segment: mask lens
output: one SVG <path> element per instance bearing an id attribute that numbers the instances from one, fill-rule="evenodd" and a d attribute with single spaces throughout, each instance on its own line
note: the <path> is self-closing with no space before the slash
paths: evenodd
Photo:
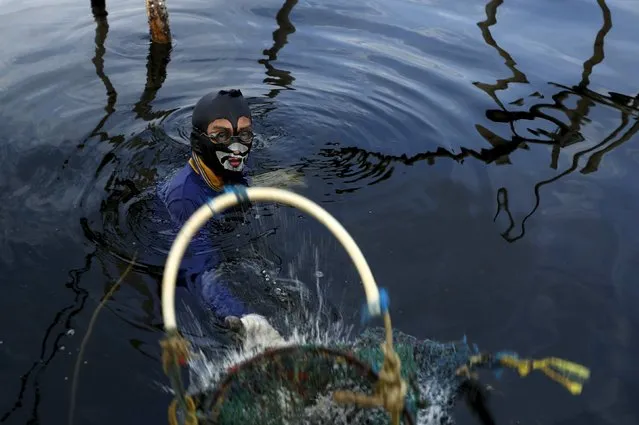
<path id="1" fill-rule="evenodd" d="M 230 132 L 226 131 L 219 131 L 212 134 L 207 135 L 214 143 L 218 143 L 223 144 L 228 143 L 230 139 Z"/>
<path id="2" fill-rule="evenodd" d="M 252 141 L 254 136 L 252 132 L 248 131 L 244 131 L 239 134 L 239 138 L 242 142 L 247 143 L 253 142 Z"/>

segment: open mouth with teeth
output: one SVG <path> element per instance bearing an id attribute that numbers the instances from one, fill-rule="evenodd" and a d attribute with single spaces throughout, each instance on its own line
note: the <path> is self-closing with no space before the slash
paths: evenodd
<path id="1" fill-rule="evenodd" d="M 233 171 L 240 171 L 243 167 L 245 158 L 243 156 L 234 154 L 228 155 L 228 154 L 220 160 L 222 164 L 225 169 Z"/>
<path id="2" fill-rule="evenodd" d="M 231 167 L 236 168 L 240 166 L 242 164 L 243 160 L 241 157 L 231 156 L 227 161 Z"/>

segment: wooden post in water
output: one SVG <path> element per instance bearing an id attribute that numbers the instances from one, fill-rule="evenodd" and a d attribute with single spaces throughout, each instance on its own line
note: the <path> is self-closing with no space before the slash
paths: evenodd
<path id="1" fill-rule="evenodd" d="M 168 19 L 168 12 L 166 6 L 166 0 L 145 0 L 146 4 L 146 8 L 152 42 L 160 44 L 171 44 L 171 37 Z"/>

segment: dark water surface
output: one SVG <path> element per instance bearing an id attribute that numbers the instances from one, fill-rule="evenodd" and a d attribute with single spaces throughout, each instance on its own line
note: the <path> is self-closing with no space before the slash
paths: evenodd
<path id="1" fill-rule="evenodd" d="M 108 18 L 94 21 L 88 1 L 3 1 L 0 13 L 0 161 L 0 269 L 4 281 L 0 304 L 0 422 L 10 424 L 67 424 L 73 366 L 94 309 L 137 252 L 138 264 L 100 314 L 86 348 L 77 397 L 75 424 L 165 424 L 169 396 L 159 386 L 167 382 L 160 367 L 158 339 L 162 336 L 159 289 L 161 267 L 172 236 L 160 233 L 147 196 L 156 184 L 185 161 L 191 108 L 203 93 L 238 86 L 252 101 L 261 141 L 254 151 L 255 173 L 291 166 L 303 173 L 308 187 L 298 190 L 338 217 L 361 245 L 380 284 L 391 289 L 395 326 L 415 336 L 447 340 L 466 334 L 484 350 L 512 349 L 529 356 L 558 355 L 590 366 L 592 378 L 579 398 L 537 374 L 522 380 L 510 372 L 498 381 L 493 403 L 499 424 L 632 425 L 639 423 L 638 311 L 639 109 L 639 4 L 635 0 L 353 1 L 173 1 L 168 4 L 174 42 L 172 50 L 150 44 L 143 1 L 108 1 Z M 265 232 L 275 273 L 295 272 L 311 284 L 316 251 L 334 303 L 356 315 L 364 295 L 344 254 L 324 230 L 283 207 L 246 228 L 244 235 Z M 459 423 L 476 423 L 460 408 Z"/>

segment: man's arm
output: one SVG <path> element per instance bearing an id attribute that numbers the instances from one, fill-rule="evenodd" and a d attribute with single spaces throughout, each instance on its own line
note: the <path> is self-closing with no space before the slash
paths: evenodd
<path id="1" fill-rule="evenodd" d="M 219 255 L 213 247 L 211 234 L 202 227 L 191 241 L 181 263 L 178 279 L 192 291 L 199 296 L 204 305 L 220 319 L 230 316 L 242 317 L 250 312 L 244 304 L 232 294 L 227 285 L 215 276 L 215 270 L 221 261 Z M 199 207 L 196 203 L 190 200 L 182 200 L 169 203 L 167 206 L 173 222 L 179 230 Z"/>
<path id="2" fill-rule="evenodd" d="M 217 267 L 220 261 L 219 256 L 213 247 L 211 236 L 204 226 L 194 236 L 190 242 L 184 255 L 180 265 L 180 273 L 199 274 L 207 270 Z M 169 201 L 166 205 L 173 223 L 176 229 L 176 235 L 186 222 L 200 206 L 195 202 L 189 199 L 182 199 Z"/>

